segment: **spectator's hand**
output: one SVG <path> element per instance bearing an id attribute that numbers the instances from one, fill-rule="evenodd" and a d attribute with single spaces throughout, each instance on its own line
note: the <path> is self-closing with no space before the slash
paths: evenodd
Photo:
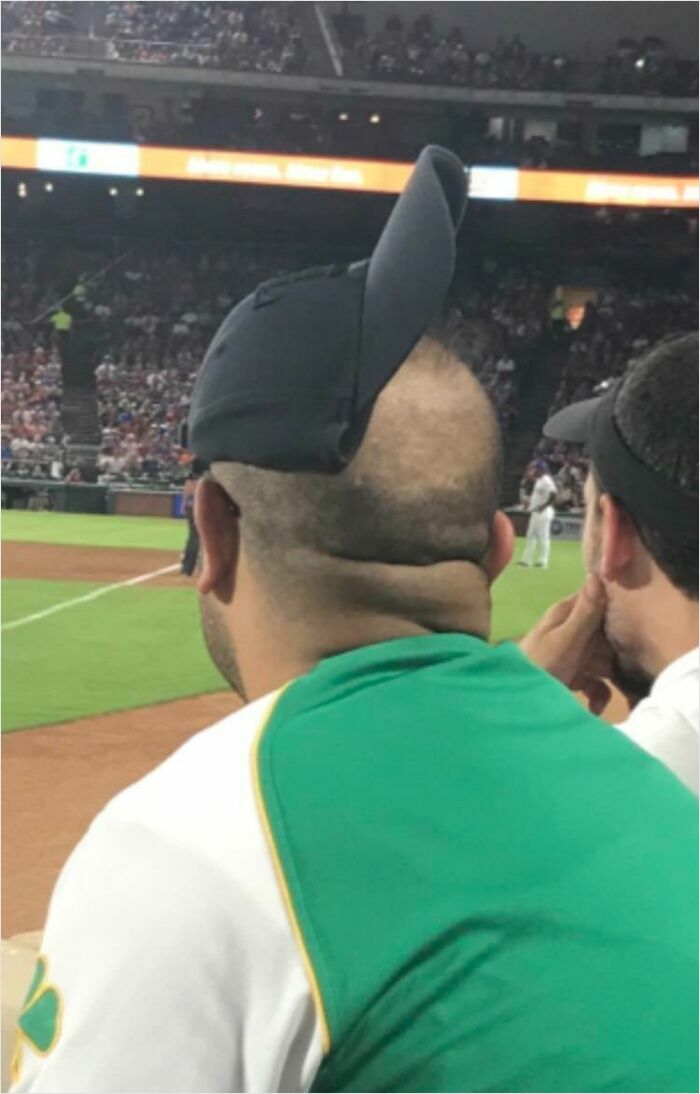
<path id="1" fill-rule="evenodd" d="M 521 649 L 528 658 L 572 690 L 585 694 L 591 713 L 600 715 L 613 695 L 606 681 L 612 677 L 614 670 L 614 654 L 605 636 L 603 625 L 607 600 L 602 582 L 590 573 L 580 592 L 552 606 L 535 626 L 519 643 Z"/>

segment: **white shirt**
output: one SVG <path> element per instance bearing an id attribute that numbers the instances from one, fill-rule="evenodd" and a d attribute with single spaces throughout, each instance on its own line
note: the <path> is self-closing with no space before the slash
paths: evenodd
<path id="1" fill-rule="evenodd" d="M 700 721 L 700 650 L 696 648 L 670 664 L 657 678 L 647 699 L 639 703 L 619 729 L 640 747 L 660 760 L 694 793 L 698 795 L 698 741 Z"/>
<path id="2" fill-rule="evenodd" d="M 556 484 L 550 475 L 544 473 L 536 481 L 530 498 L 529 509 L 530 513 L 535 512 L 540 509 L 557 490 Z M 548 506 L 544 513 L 544 515 L 550 518 L 555 514 L 552 506 Z"/>
<path id="3" fill-rule="evenodd" d="M 48 979 L 60 999 L 61 1013 L 55 1044 L 46 1054 L 37 1053 L 29 1042 L 22 1040 L 12 1092 L 50 1092 L 56 1094 L 143 1094 L 174 1092 L 209 1094 L 292 1092 L 309 1090 L 324 1056 L 322 1028 L 256 799 L 251 759 L 256 739 L 279 693 L 256 701 L 194 737 L 154 771 L 116 797 L 95 820 L 63 869 L 52 898 L 42 947 Z"/>

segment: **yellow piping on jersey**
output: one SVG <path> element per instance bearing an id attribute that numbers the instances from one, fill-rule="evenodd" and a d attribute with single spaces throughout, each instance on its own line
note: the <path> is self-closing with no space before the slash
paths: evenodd
<path id="1" fill-rule="evenodd" d="M 294 908 L 291 896 L 266 810 L 260 782 L 259 767 L 259 750 L 262 738 L 276 707 L 288 684 L 276 693 L 263 719 L 255 739 L 251 755 L 253 786 L 260 819 L 272 860 L 275 873 L 294 936 L 297 943 L 319 1021 L 324 1055 L 330 1053 L 331 1039 L 324 1005 L 317 979 Z"/>

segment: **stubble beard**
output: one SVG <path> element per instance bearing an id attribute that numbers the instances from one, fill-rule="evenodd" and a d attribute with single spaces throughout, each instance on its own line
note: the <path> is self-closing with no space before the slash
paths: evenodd
<path id="1" fill-rule="evenodd" d="M 612 677 L 612 682 L 635 704 L 649 695 L 654 678 L 644 667 L 642 661 L 642 652 L 638 643 L 624 638 L 624 630 L 617 622 L 615 608 L 607 610 L 605 622 L 605 633 L 614 655 Z"/>
<path id="2" fill-rule="evenodd" d="M 643 652 L 640 645 L 629 632 L 630 628 L 626 626 L 615 606 L 608 604 L 604 622 L 604 629 L 607 640 L 613 652 L 613 667 L 610 679 L 628 698 L 633 706 L 648 695 L 654 679 L 642 665 Z M 600 527 L 590 507 L 596 502 L 587 501 L 586 525 L 584 531 L 584 554 L 587 570 L 598 573 L 600 560 Z"/>
<path id="3" fill-rule="evenodd" d="M 210 657 L 219 672 L 233 690 L 244 702 L 248 701 L 243 683 L 233 642 L 220 610 L 212 600 L 211 594 L 199 597 L 201 623 L 204 640 Z"/>

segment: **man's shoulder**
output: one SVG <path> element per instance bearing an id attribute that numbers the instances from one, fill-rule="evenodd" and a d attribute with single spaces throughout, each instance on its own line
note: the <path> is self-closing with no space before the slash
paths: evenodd
<path id="1" fill-rule="evenodd" d="M 666 714 L 669 720 L 674 716 L 686 725 L 697 736 L 700 729 L 700 695 L 698 687 L 700 680 L 700 651 L 696 647 L 673 662 L 658 676 L 651 690 L 649 698 L 641 703 L 631 715 L 629 720 L 633 720 L 636 710 L 655 709 Z"/>
<path id="2" fill-rule="evenodd" d="M 95 835 L 107 833 L 120 826 L 137 827 L 148 830 L 162 842 L 177 845 L 192 852 L 206 848 L 208 857 L 216 856 L 223 862 L 248 825 L 257 824 L 251 774 L 251 754 L 257 737 L 276 702 L 277 694 L 273 693 L 248 705 L 193 736 L 156 768 L 113 798 L 93 822 L 92 831 Z"/>
<path id="3" fill-rule="evenodd" d="M 618 726 L 622 733 L 659 760 L 679 777 L 686 786 L 697 794 L 698 790 L 698 738 L 700 727 L 700 697 L 698 691 L 699 669 L 697 648 L 680 658 L 665 670 L 657 679 L 648 698 L 638 704 L 624 723 Z"/>

